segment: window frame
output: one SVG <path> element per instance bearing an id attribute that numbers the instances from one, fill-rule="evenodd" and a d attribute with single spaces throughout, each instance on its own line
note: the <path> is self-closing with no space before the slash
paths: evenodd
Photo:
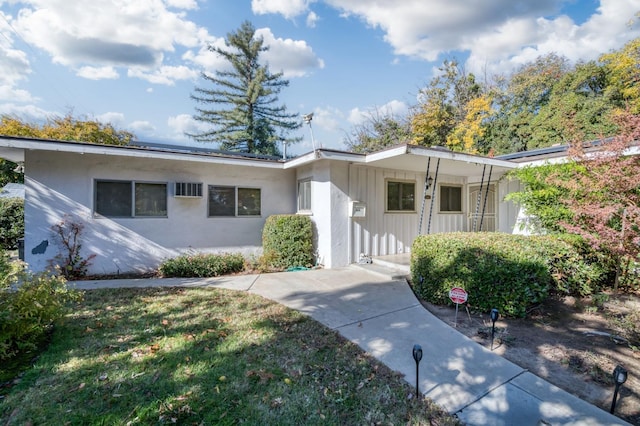
<path id="1" fill-rule="evenodd" d="M 312 212 L 312 178 L 306 178 L 298 180 L 297 185 L 297 209 L 298 213 L 308 214 Z M 304 194 L 302 194 L 301 187 L 308 185 L 308 190 L 304 191 Z M 304 200 L 308 199 L 308 209 L 306 205 L 302 205 Z"/>
<path id="2" fill-rule="evenodd" d="M 417 213 L 416 206 L 416 190 L 417 188 L 415 180 L 397 179 L 385 179 L 385 213 L 400 214 L 413 213 Z M 389 196 L 390 195 L 389 186 L 391 183 L 400 185 L 411 184 L 413 187 L 413 205 L 411 209 L 403 209 L 402 189 L 400 190 L 398 198 L 398 204 L 399 209 L 390 209 Z"/>
<path id="3" fill-rule="evenodd" d="M 438 212 L 442 214 L 461 214 L 464 212 L 463 185 L 451 184 L 439 184 L 438 195 Z M 442 192 L 444 188 L 454 188 L 460 191 L 459 203 L 460 205 L 460 210 L 442 210 L 442 204 L 443 198 Z"/>
<path id="4" fill-rule="evenodd" d="M 132 180 L 134 179 L 93 179 L 93 217 L 133 219 L 147 219 L 168 218 L 168 199 L 169 195 L 168 182 L 162 181 Z M 128 184 L 129 188 L 129 214 L 109 214 L 99 210 L 99 199 L 98 188 L 100 183 L 124 184 Z M 138 198 L 135 193 L 139 185 L 153 185 L 164 186 L 164 214 L 150 215 L 138 214 Z"/>
<path id="5" fill-rule="evenodd" d="M 258 218 L 262 217 L 262 188 L 258 187 L 227 185 L 215 185 L 209 184 L 207 187 L 207 218 Z M 212 188 L 218 188 L 233 189 L 233 214 L 212 214 L 211 209 L 211 192 Z M 239 209 L 240 205 L 239 192 L 243 190 L 259 191 L 258 205 L 259 213 L 257 214 L 240 214 Z"/>

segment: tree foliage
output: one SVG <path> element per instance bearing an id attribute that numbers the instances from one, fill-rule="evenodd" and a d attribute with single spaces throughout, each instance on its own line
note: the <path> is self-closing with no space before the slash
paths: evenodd
<path id="1" fill-rule="evenodd" d="M 616 288 L 619 278 L 625 275 L 632 263 L 640 261 L 640 177 L 640 155 L 630 155 L 628 150 L 633 148 L 640 137 L 640 115 L 634 114 L 629 110 L 615 114 L 614 120 L 621 130 L 618 136 L 600 141 L 595 147 L 575 142 L 571 149 L 571 161 L 567 164 L 525 168 L 515 172 L 525 188 L 510 198 L 522 203 L 527 213 L 535 217 L 538 225 L 548 231 L 572 233 L 581 236 L 594 250 L 608 254 L 616 265 Z"/>
<path id="2" fill-rule="evenodd" d="M 36 138 L 63 141 L 76 141 L 100 144 L 119 145 L 126 145 L 136 137 L 133 133 L 115 128 L 112 124 L 106 124 L 90 119 L 75 118 L 70 113 L 62 117 L 56 116 L 48 118 L 44 123 L 30 123 L 13 116 L 3 115 L 0 119 L 0 135 Z"/>
<path id="3" fill-rule="evenodd" d="M 640 38 L 636 38 L 625 45 L 621 50 L 602 55 L 600 59 L 607 73 L 609 80 L 609 84 L 608 89 L 610 96 L 625 103 L 629 106 L 631 112 L 636 114 L 640 112 Z"/>
<path id="4" fill-rule="evenodd" d="M 470 152 L 475 152 L 474 142 L 481 138 L 483 134 L 480 124 L 490 109 L 490 101 L 483 92 L 481 85 L 477 83 L 474 75 L 468 73 L 455 61 L 445 60 L 439 74 L 430 81 L 429 85 L 420 91 L 419 97 L 421 101 L 410 117 L 413 142 L 419 145 L 430 146 L 448 146 L 454 150 Z"/>
<path id="5" fill-rule="evenodd" d="M 630 109 L 616 115 L 615 119 L 621 130 L 621 134 L 609 140 L 604 140 L 596 152 L 587 152 L 581 144 L 575 144 L 572 148 L 572 154 L 577 161 L 585 166 L 577 170 L 568 180 L 551 178 L 550 183 L 566 188 L 577 196 L 567 198 L 562 201 L 573 213 L 572 221 L 561 223 L 569 232 L 580 235 L 597 250 L 603 250 L 612 255 L 617 265 L 616 288 L 619 276 L 626 272 L 631 262 L 640 261 L 640 183 L 638 179 L 640 175 L 640 156 L 627 154 L 640 138 L 640 115 L 631 113 Z"/>
<path id="6" fill-rule="evenodd" d="M 260 64 L 260 54 L 269 48 L 264 45 L 262 37 L 256 37 L 256 30 L 250 22 L 244 21 L 238 30 L 227 35 L 225 49 L 209 45 L 209 50 L 223 58 L 230 65 L 229 69 L 215 71 L 215 76 L 202 72 L 202 78 L 214 87 L 196 87 L 190 98 L 205 106 L 196 108 L 195 119 L 210 125 L 209 130 L 188 135 L 199 142 L 219 142 L 222 149 L 243 152 L 278 155 L 279 151 L 277 143 L 280 141 L 297 142 L 300 138 L 286 138 L 286 133 L 299 128 L 301 124 L 297 114 L 288 113 L 284 105 L 276 106 L 279 92 L 289 84 L 282 72 L 272 74 L 267 65 Z"/>
<path id="7" fill-rule="evenodd" d="M 593 141 L 616 135 L 620 131 L 614 116 L 626 108 L 635 115 L 640 112 L 640 37 L 630 42 L 620 49 L 600 56 L 598 61 L 571 63 L 567 58 L 555 53 L 549 53 L 522 65 L 510 75 L 491 76 L 481 83 L 454 60 L 445 60 L 438 73 L 418 95 L 418 101 L 409 115 L 411 143 L 427 146 L 445 146 L 457 151 L 485 154 L 502 154 L 547 147 L 577 141 Z M 347 144 L 350 149 L 366 151 L 382 146 L 385 139 L 374 132 L 370 137 L 354 138 Z M 361 129 L 355 129 L 354 134 L 361 134 Z"/>
<path id="8" fill-rule="evenodd" d="M 365 114 L 365 120 L 354 126 L 350 134 L 345 137 L 345 144 L 350 152 L 367 153 L 378 151 L 387 147 L 403 143 L 409 142 L 411 132 L 409 123 L 403 118 L 397 119 L 390 113 L 383 113 L 378 110 Z"/>

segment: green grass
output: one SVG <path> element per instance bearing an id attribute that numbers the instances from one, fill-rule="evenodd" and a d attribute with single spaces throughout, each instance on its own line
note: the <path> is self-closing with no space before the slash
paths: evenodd
<path id="1" fill-rule="evenodd" d="M 36 424 L 104 425 L 169 424 L 297 424 L 457 424 L 454 420 L 427 400 L 411 397 L 412 387 L 400 376 L 364 353 L 355 345 L 306 316 L 255 295 L 218 289 L 141 289 L 97 290 L 86 292 L 84 301 L 55 329 L 49 346 L 34 363 L 0 401 L 0 423 L 11 425 Z"/>

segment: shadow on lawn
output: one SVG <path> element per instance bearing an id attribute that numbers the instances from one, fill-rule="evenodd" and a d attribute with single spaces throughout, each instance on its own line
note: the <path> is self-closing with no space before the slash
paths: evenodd
<path id="1" fill-rule="evenodd" d="M 234 424 L 240 422 L 275 424 L 365 423 L 378 421 L 402 423 L 410 419 L 427 424 L 432 416 L 443 424 L 454 424 L 452 419 L 419 400 L 406 401 L 410 388 L 400 377 L 362 353 L 357 347 L 303 315 L 255 295 L 215 289 L 145 288 L 138 289 L 98 290 L 86 292 L 86 298 L 54 333 L 51 345 L 0 405 L 1 421 L 5 424 L 48 424 L 52 423 L 87 424 L 168 423 L 191 424 Z"/>

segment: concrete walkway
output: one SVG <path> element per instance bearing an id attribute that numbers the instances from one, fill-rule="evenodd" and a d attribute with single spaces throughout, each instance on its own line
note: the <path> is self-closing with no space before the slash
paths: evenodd
<path id="1" fill-rule="evenodd" d="M 394 370 L 404 374 L 410 384 L 415 385 L 416 368 L 412 353 L 413 344 L 420 344 L 423 350 L 423 358 L 419 367 L 420 391 L 468 425 L 624 425 L 628 423 L 554 386 L 474 342 L 439 320 L 420 305 L 405 280 L 398 277 L 391 271 L 387 273 L 375 266 L 369 270 L 354 266 L 344 268 L 256 275 L 245 275 L 204 279 L 145 279 L 71 282 L 78 289 L 126 287 L 173 286 L 195 287 L 207 286 L 246 291 L 260 295 L 307 314 L 328 327 L 336 330 Z"/>

